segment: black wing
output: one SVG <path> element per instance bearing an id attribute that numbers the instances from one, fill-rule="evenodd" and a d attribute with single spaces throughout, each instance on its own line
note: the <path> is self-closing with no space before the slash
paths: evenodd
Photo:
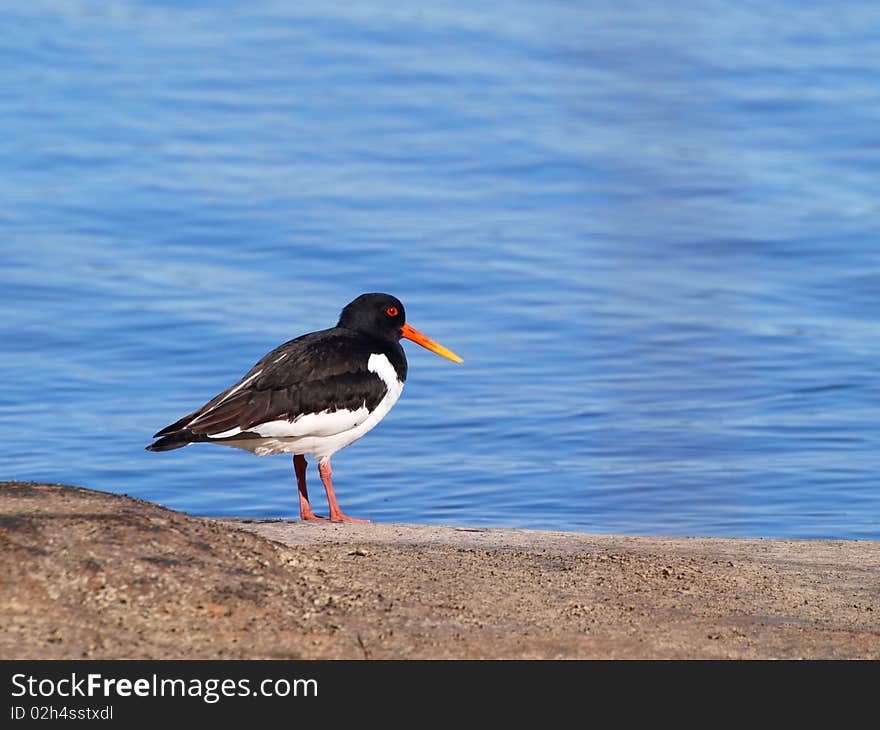
<path id="1" fill-rule="evenodd" d="M 385 353 L 403 381 L 406 374 L 406 363 L 402 348 L 390 351 L 387 343 L 379 343 L 345 329 L 335 328 L 298 337 L 280 346 L 263 357 L 240 381 L 199 408 L 155 434 L 159 441 L 146 448 L 156 451 L 177 448 L 191 442 L 207 440 L 208 436 L 238 428 L 242 431 L 264 422 L 285 419 L 292 420 L 305 414 L 344 409 L 355 410 L 365 405 L 370 411 L 377 406 L 388 389 L 380 377 L 367 369 L 370 354 Z"/>

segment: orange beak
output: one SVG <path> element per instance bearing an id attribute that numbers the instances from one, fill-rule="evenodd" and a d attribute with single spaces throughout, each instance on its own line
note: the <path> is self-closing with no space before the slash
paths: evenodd
<path id="1" fill-rule="evenodd" d="M 410 325 L 405 323 L 402 328 L 402 337 L 410 340 L 443 357 L 458 363 L 463 363 L 462 359 L 450 350 L 444 347 L 421 333 Z"/>

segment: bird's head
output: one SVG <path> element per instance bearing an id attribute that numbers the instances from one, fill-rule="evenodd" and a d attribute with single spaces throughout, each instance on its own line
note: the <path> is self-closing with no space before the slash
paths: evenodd
<path id="1" fill-rule="evenodd" d="M 443 357 L 458 363 L 464 362 L 458 355 L 427 337 L 406 322 L 404 305 L 396 297 L 382 293 L 367 293 L 358 297 L 347 305 L 342 311 L 337 326 L 362 332 L 378 338 L 399 341 L 401 337 L 408 339 Z"/>

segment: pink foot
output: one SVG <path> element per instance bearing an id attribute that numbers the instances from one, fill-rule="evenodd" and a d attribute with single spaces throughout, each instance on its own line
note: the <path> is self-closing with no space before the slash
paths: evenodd
<path id="1" fill-rule="evenodd" d="M 368 523 L 372 521 L 368 519 L 351 517 L 350 517 L 340 512 L 331 515 L 330 520 L 333 522 L 353 522 Z"/>
<path id="2" fill-rule="evenodd" d="M 371 522 L 367 519 L 349 517 L 342 512 L 336 499 L 331 477 L 332 471 L 330 465 L 329 458 L 319 460 L 319 473 L 325 488 L 327 495 L 330 514 L 330 520 L 334 522 Z"/>

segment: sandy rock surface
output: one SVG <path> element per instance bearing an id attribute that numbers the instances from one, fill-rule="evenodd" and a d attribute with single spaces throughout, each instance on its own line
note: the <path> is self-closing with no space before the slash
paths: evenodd
<path id="1" fill-rule="evenodd" d="M 176 658 L 572 658 L 880 658 L 880 543 L 867 541 L 810 541 L 627 537 L 516 530 L 369 523 L 365 525 L 196 518 L 133 498 L 59 485 L 0 482 L 0 658 Z"/>

